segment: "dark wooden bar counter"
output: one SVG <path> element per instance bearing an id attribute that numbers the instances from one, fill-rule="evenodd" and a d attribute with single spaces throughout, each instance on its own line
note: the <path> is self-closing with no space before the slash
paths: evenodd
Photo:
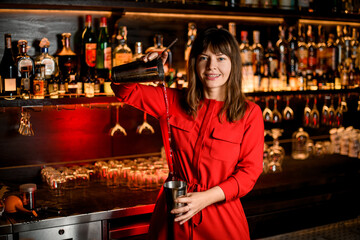
<path id="1" fill-rule="evenodd" d="M 358 217 L 360 212 L 358 205 L 359 201 L 358 186 L 360 182 L 360 160 L 338 155 L 325 155 L 320 157 L 312 157 L 303 161 L 299 161 L 286 157 L 283 164 L 283 171 L 279 173 L 272 173 L 262 174 L 252 192 L 246 196 L 242 200 L 248 219 L 251 235 L 254 239 L 302 229 Z M 97 221 L 101 221 L 103 226 L 102 231 L 103 239 L 116 239 L 115 236 L 128 236 L 139 233 L 143 236 L 147 229 L 158 191 L 132 191 L 125 187 L 121 187 L 117 189 L 110 189 L 98 183 L 92 184 L 89 188 L 68 190 L 64 196 L 58 197 L 53 196 L 49 188 L 41 184 L 39 175 L 32 180 L 38 183 L 37 198 L 37 206 L 39 210 L 39 218 L 30 218 L 19 214 L 3 216 L 0 229 L 10 231 L 16 236 L 22 232 L 60 227 L 65 225 L 78 224 Z M 15 194 L 19 185 L 9 183 L 11 189 Z M 45 211 L 48 209 L 60 209 L 60 214 Z M 140 225 L 140 230 L 131 232 L 125 229 L 137 229 Z"/>

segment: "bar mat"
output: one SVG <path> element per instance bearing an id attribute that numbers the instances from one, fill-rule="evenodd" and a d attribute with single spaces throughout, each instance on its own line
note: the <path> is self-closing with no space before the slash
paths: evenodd
<path id="1" fill-rule="evenodd" d="M 360 240 L 360 216 L 354 219 L 348 220 L 326 225 L 316 227 L 302 230 L 296 231 L 290 233 L 282 234 L 270 237 L 258 239 L 259 240 Z"/>

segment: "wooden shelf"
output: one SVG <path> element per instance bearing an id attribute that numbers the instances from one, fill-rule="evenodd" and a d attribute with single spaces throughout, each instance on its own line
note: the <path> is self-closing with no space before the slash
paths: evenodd
<path id="1" fill-rule="evenodd" d="M 61 1 L 55 0 L 41 0 L 34 2 L 26 0 L 3 0 L 0 4 L 0 8 L 5 9 L 42 9 L 75 10 L 81 10 L 85 11 L 89 10 L 104 11 L 120 12 L 122 13 L 127 11 L 136 12 L 172 13 L 191 14 L 221 15 L 248 16 L 255 16 L 281 18 L 294 19 L 307 19 L 318 20 L 341 21 L 359 23 L 359 14 L 328 13 L 326 12 L 309 12 L 294 10 L 286 10 L 275 8 L 259 8 L 233 7 L 222 5 L 210 5 L 205 3 L 207 2 L 196 4 L 182 4 L 181 1 L 170 3 L 163 3 L 139 1 L 129 1 L 107 0 L 65 0 Z"/>

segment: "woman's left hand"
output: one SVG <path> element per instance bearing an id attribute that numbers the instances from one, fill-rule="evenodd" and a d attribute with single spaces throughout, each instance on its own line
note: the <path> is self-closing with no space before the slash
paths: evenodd
<path id="1" fill-rule="evenodd" d="M 175 217 L 175 222 L 180 222 L 181 225 L 190 219 L 199 212 L 206 207 L 214 203 L 225 200 L 225 195 L 220 187 L 217 186 L 215 187 L 203 192 L 193 192 L 189 193 L 185 196 L 178 197 L 175 201 L 177 203 L 185 203 L 186 205 L 182 207 L 171 210 L 171 214 L 178 214 L 182 213 L 182 215 Z"/>

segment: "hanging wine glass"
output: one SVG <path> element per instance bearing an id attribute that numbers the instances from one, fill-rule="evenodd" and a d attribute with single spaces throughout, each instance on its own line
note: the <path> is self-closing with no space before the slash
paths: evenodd
<path id="1" fill-rule="evenodd" d="M 329 113 L 327 125 L 329 126 L 333 126 L 335 119 L 335 112 L 334 103 L 333 105 L 334 100 L 335 99 L 331 98 L 331 103 L 328 109 L 328 115 Z"/>
<path id="2" fill-rule="evenodd" d="M 273 116 L 273 114 L 270 108 L 269 107 L 268 98 L 265 98 L 266 106 L 263 112 L 263 118 L 265 122 L 272 122 Z"/>
<path id="3" fill-rule="evenodd" d="M 322 108 L 321 119 L 321 124 L 323 125 L 327 125 L 329 116 L 329 109 L 327 105 L 327 96 L 325 96 L 324 100 L 324 104 Z"/>
<path id="4" fill-rule="evenodd" d="M 319 128 L 319 116 L 320 116 L 319 112 L 317 108 L 317 99 L 316 96 L 314 99 L 314 103 L 313 108 L 310 113 L 310 127 L 315 128 Z"/>
<path id="5" fill-rule="evenodd" d="M 282 116 L 280 112 L 278 111 L 277 106 L 277 99 L 275 99 L 274 102 L 274 108 L 272 112 L 273 116 L 273 123 L 278 123 L 282 121 Z"/>
<path id="6" fill-rule="evenodd" d="M 343 113 L 348 111 L 347 103 L 345 97 L 345 95 L 342 96 L 341 105 L 341 109 Z"/>
<path id="7" fill-rule="evenodd" d="M 337 110 L 336 108 L 335 113 L 334 115 L 335 119 L 333 126 L 334 127 L 340 127 L 342 125 L 343 119 L 343 114 L 341 104 L 341 99 L 339 95 Z"/>
<path id="8" fill-rule="evenodd" d="M 303 122 L 303 126 L 308 127 L 310 123 L 310 116 L 311 110 L 309 106 L 309 97 L 307 97 L 306 100 L 306 104 L 304 109 Z"/>
<path id="9" fill-rule="evenodd" d="M 286 106 L 283 111 L 283 119 L 286 120 L 292 120 L 294 117 L 294 113 L 289 104 L 289 98 L 291 97 L 286 97 Z"/>

